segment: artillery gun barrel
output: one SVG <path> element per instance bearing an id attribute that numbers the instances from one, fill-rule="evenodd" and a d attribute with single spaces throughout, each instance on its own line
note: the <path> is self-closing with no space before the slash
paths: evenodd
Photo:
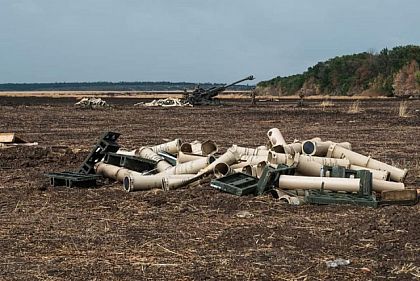
<path id="1" fill-rule="evenodd" d="M 232 83 L 224 86 L 222 87 L 227 88 L 242 82 L 248 80 L 254 80 L 254 76 L 252 75 L 247 77 Z"/>

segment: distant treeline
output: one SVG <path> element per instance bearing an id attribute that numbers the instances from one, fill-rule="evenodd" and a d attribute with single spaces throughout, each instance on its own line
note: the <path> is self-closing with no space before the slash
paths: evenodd
<path id="1" fill-rule="evenodd" d="M 391 50 L 384 49 L 378 53 L 370 52 L 342 56 L 333 58 L 324 62 L 320 62 L 303 73 L 286 77 L 277 77 L 270 80 L 261 82 L 257 85 L 260 90 L 270 91 L 280 95 L 351 95 L 358 94 L 368 91 L 390 96 L 395 95 L 399 96 L 416 95 L 420 94 L 420 73 L 419 69 L 420 59 L 420 46 L 409 45 L 402 47 L 396 47 Z"/>
<path id="2" fill-rule="evenodd" d="M 72 83 L 63 82 L 61 83 L 12 83 L 0 84 L 0 91 L 172 91 L 188 89 L 191 90 L 198 84 L 186 82 L 108 82 L 70 82 Z M 253 88 L 253 86 L 241 85 L 237 85 L 229 88 L 233 90 L 249 90 Z M 220 86 L 223 84 L 209 83 L 201 83 L 200 86 L 204 88 L 209 88 L 215 86 Z"/>

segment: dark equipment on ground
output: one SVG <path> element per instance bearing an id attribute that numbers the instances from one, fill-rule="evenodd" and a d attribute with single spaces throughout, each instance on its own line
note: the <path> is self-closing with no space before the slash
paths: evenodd
<path id="1" fill-rule="evenodd" d="M 197 105 L 218 105 L 220 104 L 220 100 L 214 98 L 218 95 L 224 91 L 228 88 L 235 85 L 247 80 L 254 80 L 254 77 L 252 75 L 250 76 L 242 79 L 230 84 L 217 87 L 213 87 L 208 89 L 204 89 L 198 86 L 193 92 L 185 94 L 185 102 L 187 102 L 194 106 Z"/>
<path id="2" fill-rule="evenodd" d="M 78 187 L 86 187 L 84 188 L 95 186 L 97 185 L 97 180 L 103 177 L 96 175 L 95 176 L 94 165 L 100 161 L 109 153 L 116 152 L 120 147 L 117 142 L 116 142 L 120 135 L 119 133 L 109 132 L 104 133 L 93 147 L 90 153 L 84 161 L 77 172 L 71 172 L 49 173 L 45 175 L 50 178 L 50 184 L 55 187 L 55 186 Z"/>

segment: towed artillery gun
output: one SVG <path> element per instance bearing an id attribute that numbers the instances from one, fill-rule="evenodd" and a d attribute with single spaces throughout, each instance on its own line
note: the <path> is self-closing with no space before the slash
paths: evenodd
<path id="1" fill-rule="evenodd" d="M 208 89 L 204 89 L 198 86 L 194 91 L 190 93 L 186 93 L 184 100 L 194 106 L 197 105 L 218 105 L 220 104 L 220 100 L 216 99 L 215 97 L 224 91 L 228 88 L 235 85 L 247 80 L 254 80 L 254 77 L 252 75 L 247 77 L 230 84 L 217 87 L 212 87 Z"/>

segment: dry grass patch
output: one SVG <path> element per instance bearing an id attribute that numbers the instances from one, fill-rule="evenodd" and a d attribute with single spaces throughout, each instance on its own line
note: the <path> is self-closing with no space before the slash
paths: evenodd
<path id="1" fill-rule="evenodd" d="M 420 278 L 420 267 L 416 266 L 411 263 L 409 264 L 405 264 L 401 267 L 395 267 L 392 271 L 392 273 L 397 274 L 410 274 L 415 277 L 418 278 Z"/>
<path id="2" fill-rule="evenodd" d="M 330 100 L 325 100 L 321 102 L 320 105 L 322 107 L 333 107 L 334 105 L 334 103 Z"/>
<path id="3" fill-rule="evenodd" d="M 362 112 L 362 109 L 360 107 L 360 101 L 358 100 L 356 101 L 354 101 L 350 106 L 348 110 L 348 113 L 353 113 L 351 114 L 358 113 Z"/>
<path id="4" fill-rule="evenodd" d="M 402 101 L 399 106 L 399 107 L 398 111 L 399 117 L 404 117 L 404 118 L 412 116 L 409 113 L 408 106 L 408 102 L 406 101 Z"/>
<path id="5" fill-rule="evenodd" d="M 335 106 L 333 102 L 331 100 L 327 99 L 325 100 L 323 100 L 320 104 L 319 106 L 322 107 L 322 111 L 323 111 L 327 110 L 325 109 L 329 107 L 333 107 Z"/>

